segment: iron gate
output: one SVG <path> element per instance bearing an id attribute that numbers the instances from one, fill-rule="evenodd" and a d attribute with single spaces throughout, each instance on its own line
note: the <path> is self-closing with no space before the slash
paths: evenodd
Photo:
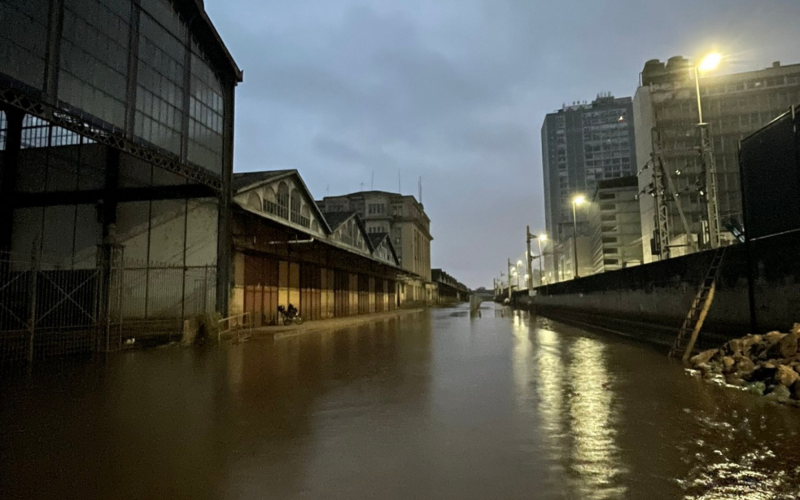
<path id="1" fill-rule="evenodd" d="M 114 316 L 114 309 L 109 292 L 114 289 L 113 282 L 119 278 L 104 270 L 111 268 L 101 265 L 103 259 L 121 260 L 122 249 L 105 247 L 98 250 L 97 259 L 93 266 L 68 266 L 56 259 L 50 260 L 35 255 L 27 259 L 10 252 L 0 253 L 0 365 L 91 352 L 95 350 L 108 350 L 114 348 L 109 343 L 111 325 L 120 323 Z"/>

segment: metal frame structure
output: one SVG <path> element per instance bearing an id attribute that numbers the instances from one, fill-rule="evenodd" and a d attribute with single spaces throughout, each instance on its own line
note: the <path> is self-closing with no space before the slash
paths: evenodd
<path id="1" fill-rule="evenodd" d="M 661 137 L 658 129 L 654 127 L 651 131 L 652 149 L 650 165 L 653 171 L 653 195 L 655 199 L 656 211 L 656 229 L 659 245 L 659 254 L 662 260 L 669 258 L 671 232 L 668 207 L 666 201 L 670 192 L 680 218 L 682 226 L 687 238 L 687 244 L 693 252 L 697 250 L 691 230 L 680 200 L 679 195 L 672 178 L 665 170 L 661 150 Z M 665 177 L 667 182 L 665 187 L 664 182 Z"/>
<path id="2" fill-rule="evenodd" d="M 652 149 L 651 156 L 650 165 L 652 169 L 652 186 L 655 203 L 655 210 L 656 234 L 658 245 L 658 254 L 662 260 L 669 258 L 670 227 L 668 207 L 664 198 L 665 192 L 665 188 L 663 180 L 664 174 L 663 163 L 661 155 L 660 138 L 660 134 L 657 128 L 653 128 L 651 132 Z"/>
<path id="3" fill-rule="evenodd" d="M 209 187 L 218 192 L 222 190 L 223 185 L 221 177 L 209 174 L 199 167 L 184 164 L 164 153 L 159 152 L 152 146 L 142 146 L 126 138 L 120 130 L 116 130 L 112 127 L 102 127 L 92 124 L 77 113 L 73 113 L 34 98 L 15 89 L 0 79 L 0 104 L 5 104 L 94 141 L 132 155 L 153 165 Z"/>
<path id="4" fill-rule="evenodd" d="M 720 232 L 721 228 L 718 205 L 718 194 L 716 178 L 716 167 L 710 135 L 709 123 L 698 123 L 698 129 L 700 141 L 699 151 L 701 159 L 701 177 L 704 181 L 703 192 L 706 200 L 707 216 L 707 239 L 708 245 L 712 248 L 716 248 L 720 246 Z"/>

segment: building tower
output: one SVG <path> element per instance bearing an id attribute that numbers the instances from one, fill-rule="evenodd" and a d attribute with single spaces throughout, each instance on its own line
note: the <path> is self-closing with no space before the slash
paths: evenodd
<path id="1" fill-rule="evenodd" d="M 590 103 L 575 103 L 563 106 L 560 110 L 546 115 L 541 132 L 545 203 L 546 230 L 552 241 L 551 248 L 555 249 L 573 237 L 571 198 L 578 193 L 591 196 L 599 181 L 630 176 L 636 173 L 636 157 L 632 101 L 630 97 L 616 98 L 609 93 L 601 93 Z M 566 260 L 550 254 L 545 259 L 548 282 L 557 280 L 560 273 L 558 262 Z M 578 211 L 578 232 L 580 237 L 586 230 L 586 212 Z"/>

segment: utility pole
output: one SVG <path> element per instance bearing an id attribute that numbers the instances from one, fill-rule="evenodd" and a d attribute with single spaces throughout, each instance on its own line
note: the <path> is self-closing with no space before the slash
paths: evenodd
<path id="1" fill-rule="evenodd" d="M 664 260 L 669 258 L 669 243 L 670 239 L 669 214 L 665 198 L 664 199 L 665 190 L 663 177 L 664 173 L 661 153 L 660 134 L 657 128 L 651 129 L 651 138 L 652 150 L 651 157 L 653 194 L 655 206 L 656 240 L 658 245 L 659 259 Z M 691 234 L 686 236 L 691 239 Z"/>
<path id="2" fill-rule="evenodd" d="M 576 201 L 572 201 L 573 219 L 573 254 L 574 258 L 573 267 L 573 279 L 580 277 L 578 268 L 578 264 L 577 227 L 576 205 L 577 205 Z"/>
<path id="3" fill-rule="evenodd" d="M 683 229 L 686 235 L 688 248 L 692 253 L 696 251 L 696 247 L 692 233 L 676 188 L 671 176 L 665 169 L 661 148 L 661 138 L 660 131 L 654 127 L 651 131 L 652 157 L 649 165 L 652 169 L 652 182 L 655 207 L 656 233 L 660 250 L 660 260 L 669 259 L 670 247 L 670 225 L 669 212 L 667 204 L 668 197 L 671 196 L 680 218 Z M 666 178 L 666 186 L 664 181 Z"/>
<path id="4" fill-rule="evenodd" d="M 531 241 L 532 237 L 529 224 L 526 228 L 527 259 L 527 268 L 528 278 L 527 283 L 529 294 L 533 289 L 532 263 L 533 257 L 531 251 Z"/>
<path id="5" fill-rule="evenodd" d="M 700 195 L 705 194 L 707 213 L 707 233 L 708 243 L 711 248 L 716 248 L 720 246 L 720 224 L 717 195 L 716 168 L 710 136 L 708 123 L 704 122 L 703 118 L 699 76 L 701 65 L 694 65 L 695 85 L 698 110 L 698 129 L 700 137 L 701 176 L 705 185 Z M 713 63 L 714 67 L 719 62 L 719 58 Z"/>
<path id="6" fill-rule="evenodd" d="M 509 301 L 510 301 L 512 297 L 512 293 L 511 286 L 512 288 L 511 281 L 511 271 L 512 267 L 511 266 L 511 261 L 509 257 L 508 262 L 508 280 L 507 278 L 508 284 L 508 297 Z"/>
<path id="7" fill-rule="evenodd" d="M 543 259 L 544 257 L 542 247 L 542 239 L 547 235 L 541 234 L 535 236 L 536 237 L 539 249 L 539 260 L 540 282 L 540 286 L 544 286 L 543 265 Z"/>
<path id="8" fill-rule="evenodd" d="M 708 123 L 698 123 L 700 138 L 701 174 L 704 179 L 705 187 L 704 192 L 706 199 L 707 217 L 708 221 L 707 236 L 709 245 L 712 249 L 720 246 L 720 222 L 717 198 L 716 167 L 710 136 Z"/>

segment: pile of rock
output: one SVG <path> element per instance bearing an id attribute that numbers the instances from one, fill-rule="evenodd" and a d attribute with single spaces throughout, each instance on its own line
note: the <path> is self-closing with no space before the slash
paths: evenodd
<path id="1" fill-rule="evenodd" d="M 707 350 L 691 358 L 690 364 L 707 378 L 724 378 L 725 382 L 731 385 L 745 388 L 753 393 L 770 396 L 784 402 L 800 401 L 800 324 L 796 323 L 790 333 L 772 332 L 762 335 L 749 334 L 743 338 L 731 340 L 718 349 Z"/>

